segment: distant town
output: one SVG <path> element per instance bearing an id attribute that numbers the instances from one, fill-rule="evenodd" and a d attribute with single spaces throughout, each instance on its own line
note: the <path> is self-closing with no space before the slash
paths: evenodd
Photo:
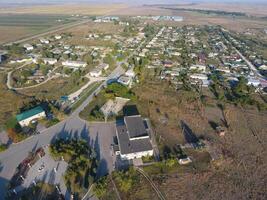
<path id="1" fill-rule="evenodd" d="M 194 181 L 201 186 L 200 179 L 206 179 L 202 175 L 209 177 L 209 181 L 205 180 L 206 188 L 213 184 L 211 174 L 227 173 L 235 168 L 233 163 L 238 162 L 238 168 L 247 165 L 242 159 L 248 158 L 239 152 L 240 148 L 265 147 L 264 135 L 266 123 L 267 64 L 266 43 L 253 39 L 247 39 L 255 35 L 248 30 L 244 33 L 238 33 L 216 24 L 194 25 L 184 23 L 186 16 L 172 15 L 142 15 L 124 16 L 118 15 L 88 16 L 75 14 L 71 16 L 80 19 L 81 23 L 68 28 L 34 36 L 22 38 L 16 42 L 12 42 L 1 45 L 0 53 L 1 89 L 1 113 L 0 162 L 0 199 L 162 199 L 180 199 L 169 192 L 170 188 L 186 191 L 181 185 L 194 185 Z M 205 195 L 195 189 L 193 197 L 188 194 L 181 199 L 196 199 L 194 195 Z M 215 195 L 206 199 L 216 199 Z M 196 173 L 199 178 L 193 177 Z"/>

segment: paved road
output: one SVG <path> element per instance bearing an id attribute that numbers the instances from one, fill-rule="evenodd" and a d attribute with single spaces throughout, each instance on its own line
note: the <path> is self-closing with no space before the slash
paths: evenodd
<path id="1" fill-rule="evenodd" d="M 91 94 L 68 118 L 61 122 L 45 130 L 41 131 L 41 134 L 31 137 L 24 141 L 18 144 L 13 144 L 4 152 L 0 153 L 0 160 L 1 164 L 0 169 L 0 200 L 4 199 L 4 196 L 6 192 L 6 185 L 13 175 L 16 168 L 23 159 L 34 149 L 51 143 L 54 139 L 59 138 L 74 137 L 80 137 L 85 139 L 90 140 L 90 137 L 96 138 L 96 135 L 91 135 L 89 131 L 89 126 L 87 122 L 82 120 L 78 117 L 79 113 L 92 101 L 94 94 Z M 121 75 L 124 71 L 119 65 L 108 77 L 108 79 L 112 79 L 117 77 Z M 111 161 L 107 161 L 110 156 L 100 156 L 100 161 L 104 162 L 108 162 L 101 166 L 111 169 L 110 162 Z M 107 150 L 100 149 L 105 147 L 101 144 L 98 152 L 101 152 L 101 155 L 106 155 Z M 102 85 L 107 84 L 107 80 L 96 89 L 95 93 L 100 92 Z M 101 172 L 99 172 L 99 175 L 106 172 L 106 169 L 100 168 Z M 101 130 L 96 133 L 100 134 Z M 107 131 L 111 129 L 110 128 L 105 130 Z M 109 139 L 105 141 L 110 141 Z"/>
<path id="2" fill-rule="evenodd" d="M 13 144 L 5 151 L 0 154 L 0 200 L 4 200 L 6 192 L 6 187 L 9 181 L 15 172 L 16 168 L 23 159 L 27 157 L 28 153 L 39 147 L 49 144 L 58 138 L 66 138 L 70 137 L 83 138 L 88 140 L 89 144 L 97 148 L 97 152 L 100 160 L 100 167 L 98 170 L 97 175 L 100 176 L 105 174 L 113 170 L 113 160 L 110 154 L 110 146 L 112 139 L 112 134 L 114 134 L 114 125 L 106 124 L 92 125 L 91 132 L 89 124 L 85 121 L 79 118 L 79 113 L 93 100 L 94 94 L 98 94 L 102 87 L 106 85 L 108 80 L 116 78 L 123 74 L 125 70 L 121 66 L 122 62 L 120 62 L 118 66 L 108 77 L 106 81 L 105 81 L 96 89 L 94 93 L 87 97 L 87 99 L 67 118 L 63 121 L 45 130 L 41 131 L 41 134 L 31 137 L 17 144 Z M 145 42 L 144 40 L 131 55 L 134 55 L 141 47 Z M 39 35 L 35 37 L 40 37 Z"/>

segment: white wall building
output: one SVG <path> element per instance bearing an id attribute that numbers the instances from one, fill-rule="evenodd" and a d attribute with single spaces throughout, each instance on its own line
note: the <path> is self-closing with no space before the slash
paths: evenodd
<path id="1" fill-rule="evenodd" d="M 45 111 L 41 108 L 43 107 L 38 106 L 34 108 L 21 113 L 16 116 L 16 118 L 21 127 L 28 126 L 31 122 L 32 121 L 38 119 L 45 118 L 46 116 Z"/>
<path id="2" fill-rule="evenodd" d="M 116 128 L 116 133 L 118 141 L 118 145 L 119 149 L 118 153 L 120 156 L 122 160 L 131 160 L 136 158 L 140 158 L 144 156 L 152 156 L 154 152 L 153 149 L 148 132 L 147 128 L 145 126 L 144 121 L 141 117 L 140 115 L 134 115 L 132 116 L 128 116 L 124 117 L 124 124 L 117 125 Z"/>
<path id="3" fill-rule="evenodd" d="M 90 76 L 95 77 L 100 77 L 102 74 L 102 69 L 98 68 L 95 69 L 90 72 L 89 71 Z"/>
<path id="4" fill-rule="evenodd" d="M 62 64 L 63 66 L 75 69 L 76 68 L 83 68 L 87 66 L 87 63 L 82 61 L 74 61 L 66 60 L 68 61 L 63 61 Z"/>
<path id="5" fill-rule="evenodd" d="M 43 58 L 44 65 L 45 64 L 53 65 L 57 63 L 57 59 L 53 58 Z"/>

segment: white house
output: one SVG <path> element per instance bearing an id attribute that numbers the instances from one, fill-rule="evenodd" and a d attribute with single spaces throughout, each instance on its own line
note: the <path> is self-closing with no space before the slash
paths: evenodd
<path id="1" fill-rule="evenodd" d="M 40 38 L 40 42 L 44 44 L 49 44 L 50 41 L 46 39 L 42 38 Z"/>
<path id="2" fill-rule="evenodd" d="M 21 113 L 17 115 L 16 114 L 16 118 L 21 127 L 27 126 L 29 125 L 31 121 L 38 119 L 45 118 L 46 116 L 45 112 L 41 106 L 38 106 L 34 108 Z"/>
<path id="3" fill-rule="evenodd" d="M 130 85 L 132 82 L 132 78 L 127 76 L 120 76 L 118 80 L 116 81 L 119 83 L 126 86 L 130 86 Z"/>
<path id="4" fill-rule="evenodd" d="M 86 62 L 80 61 L 74 61 L 66 60 L 68 61 L 63 61 L 62 64 L 63 66 L 75 69 L 79 68 L 83 68 L 87 66 Z"/>
<path id="5" fill-rule="evenodd" d="M 57 63 L 57 59 L 53 58 L 43 58 L 43 62 L 46 64 L 53 65 L 56 63 Z"/>
<path id="6" fill-rule="evenodd" d="M 202 65 L 192 65 L 192 67 L 191 65 L 189 69 L 191 70 L 195 70 L 201 72 L 205 72 L 206 70 L 206 66 Z"/>
<path id="7" fill-rule="evenodd" d="M 131 160 L 136 158 L 140 158 L 144 156 L 152 156 L 154 152 L 153 153 L 153 149 L 148 132 L 148 130 L 145 125 L 144 121 L 140 115 L 134 115 L 132 116 L 128 116 L 124 117 L 124 123 L 116 126 L 116 134 L 118 141 L 118 146 L 119 148 L 117 152 L 122 160 Z"/>
<path id="8" fill-rule="evenodd" d="M 126 76 L 134 78 L 132 77 L 135 77 L 135 73 L 133 69 L 133 68 L 130 69 L 125 72 L 125 74 Z"/>
<path id="9" fill-rule="evenodd" d="M 205 74 L 194 74 L 190 75 L 190 78 L 194 79 L 203 80 L 208 80 L 208 76 Z"/>
<path id="10" fill-rule="evenodd" d="M 28 44 L 24 44 L 23 47 L 28 51 L 30 51 L 34 49 L 34 47 L 32 45 Z"/>
<path id="11" fill-rule="evenodd" d="M 99 66 L 100 69 L 107 70 L 109 68 L 109 64 L 105 63 L 101 63 Z"/>
<path id="12" fill-rule="evenodd" d="M 248 83 L 246 84 L 251 85 L 257 87 L 262 83 L 257 79 L 253 78 L 248 78 Z"/>
<path id="13" fill-rule="evenodd" d="M 60 39 L 63 37 L 60 35 L 55 35 L 55 39 L 59 40 Z"/>
<path id="14" fill-rule="evenodd" d="M 102 75 L 102 69 L 100 68 L 95 68 L 95 69 L 90 72 L 89 71 L 90 76 L 94 77 L 98 77 Z"/>

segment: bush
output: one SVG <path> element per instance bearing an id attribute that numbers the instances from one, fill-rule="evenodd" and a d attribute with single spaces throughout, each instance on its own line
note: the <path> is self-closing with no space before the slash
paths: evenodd
<path id="1" fill-rule="evenodd" d="M 97 181 L 95 187 L 94 186 L 94 191 L 95 195 L 99 198 L 104 197 L 107 192 L 108 188 L 107 177 L 103 177 Z"/>
<path id="2" fill-rule="evenodd" d="M 134 168 L 130 168 L 128 171 L 124 171 L 114 172 L 114 178 L 117 183 L 118 183 L 120 190 L 126 193 L 136 184 L 139 182 L 139 177 L 137 173 Z"/>
<path id="3" fill-rule="evenodd" d="M 27 138 L 27 137 L 26 135 L 22 133 L 16 132 L 16 130 L 12 128 L 8 128 L 10 129 L 7 129 L 8 137 L 15 143 L 17 143 Z"/>
<path id="4" fill-rule="evenodd" d="M 0 145 L 0 152 L 2 152 L 6 150 L 7 149 L 7 145 L 1 144 Z"/>

